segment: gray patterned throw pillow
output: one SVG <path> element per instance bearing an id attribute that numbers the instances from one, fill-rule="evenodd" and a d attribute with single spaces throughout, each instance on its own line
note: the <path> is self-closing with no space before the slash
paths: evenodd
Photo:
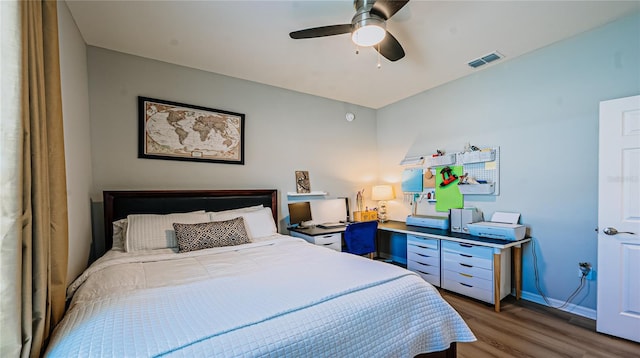
<path id="1" fill-rule="evenodd" d="M 186 252 L 216 247 L 231 246 L 249 243 L 251 242 L 247 234 L 244 223 L 244 219 L 241 217 L 229 220 L 194 224 L 187 224 L 173 223 L 177 241 L 179 252 Z"/>

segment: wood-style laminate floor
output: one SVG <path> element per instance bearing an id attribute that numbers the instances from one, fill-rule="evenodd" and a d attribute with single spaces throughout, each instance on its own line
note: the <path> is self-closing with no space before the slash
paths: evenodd
<path id="1" fill-rule="evenodd" d="M 477 341 L 472 343 L 458 343 L 458 358 L 511 357 L 534 357 L 539 358 L 566 357 L 601 357 L 605 358 L 630 357 L 640 357 L 640 344 L 626 340 L 602 334 L 596 332 L 593 320 L 523 300 L 517 301 L 510 295 L 501 302 L 501 313 L 496 313 L 491 305 L 446 291 L 440 290 L 442 295 L 462 316 L 476 336 Z"/>

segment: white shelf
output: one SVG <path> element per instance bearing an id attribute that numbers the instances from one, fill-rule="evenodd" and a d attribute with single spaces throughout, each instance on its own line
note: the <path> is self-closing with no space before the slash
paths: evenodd
<path id="1" fill-rule="evenodd" d="M 437 199 L 435 197 L 435 188 L 425 188 L 425 189 L 422 194 L 422 198 L 427 200 L 427 202 L 431 202 L 432 203 L 436 202 Z"/>
<path id="2" fill-rule="evenodd" d="M 400 163 L 400 165 L 422 165 L 424 162 L 424 156 L 413 156 L 411 157 L 405 157 Z"/>
<path id="3" fill-rule="evenodd" d="M 323 191 L 312 191 L 308 193 L 307 193 L 287 192 L 287 196 L 293 196 L 291 197 L 300 196 L 324 196 L 328 195 L 328 193 Z"/>
<path id="4" fill-rule="evenodd" d="M 475 163 L 495 161 L 496 159 L 496 149 L 492 149 L 489 151 L 480 151 L 466 152 L 461 154 L 463 164 Z"/>
<path id="5" fill-rule="evenodd" d="M 493 194 L 495 190 L 495 183 L 487 183 L 485 184 L 468 184 L 458 185 L 458 188 L 461 194 L 466 195 L 480 194 L 482 195 Z"/>
<path id="6" fill-rule="evenodd" d="M 456 163 L 456 155 L 457 154 L 454 153 L 450 154 L 445 154 L 441 156 L 431 157 L 427 157 L 426 160 L 426 164 L 428 167 L 432 167 L 445 166 L 452 165 Z"/>

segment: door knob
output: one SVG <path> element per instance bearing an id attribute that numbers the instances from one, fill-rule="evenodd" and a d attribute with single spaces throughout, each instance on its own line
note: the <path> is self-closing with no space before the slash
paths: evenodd
<path id="1" fill-rule="evenodd" d="M 621 233 L 626 233 L 634 235 L 634 233 L 632 232 L 623 232 L 619 231 L 616 229 L 612 227 L 608 227 L 603 230 L 603 232 L 607 235 L 615 235 Z"/>

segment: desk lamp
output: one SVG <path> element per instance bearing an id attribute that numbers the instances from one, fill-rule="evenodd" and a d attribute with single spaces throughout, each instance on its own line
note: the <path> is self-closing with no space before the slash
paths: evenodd
<path id="1" fill-rule="evenodd" d="M 377 185 L 372 188 L 372 200 L 379 201 L 378 210 L 378 217 L 380 222 L 383 223 L 387 221 L 387 200 L 391 200 L 395 198 L 393 187 L 390 185 Z"/>

